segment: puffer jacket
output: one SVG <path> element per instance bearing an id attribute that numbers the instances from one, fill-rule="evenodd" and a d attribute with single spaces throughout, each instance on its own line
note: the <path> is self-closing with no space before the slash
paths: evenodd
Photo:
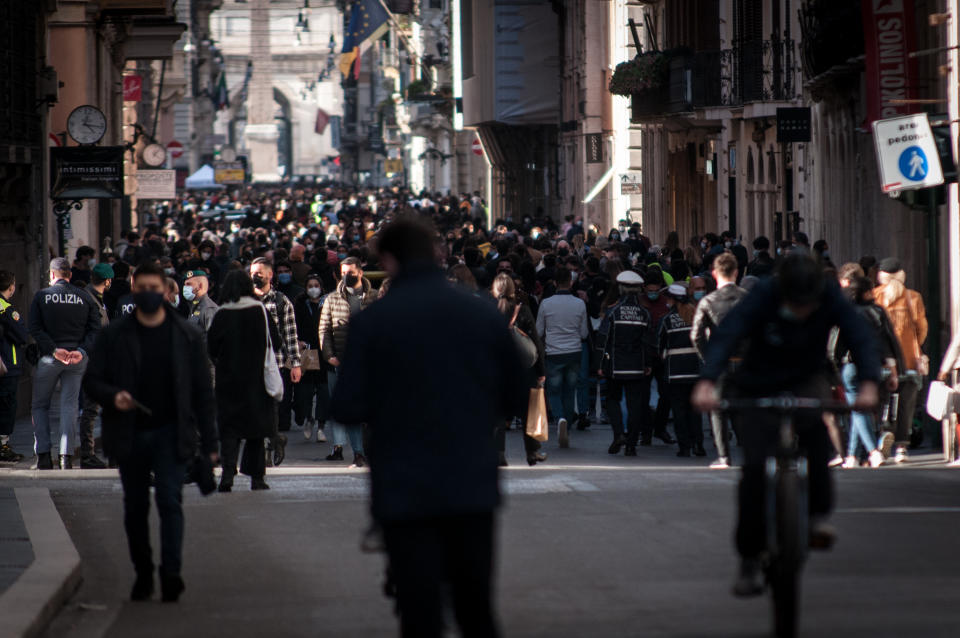
<path id="1" fill-rule="evenodd" d="M 693 320 L 690 339 L 701 359 L 705 359 L 706 347 L 711 331 L 714 331 L 731 309 L 735 306 L 747 295 L 747 291 L 734 284 L 728 284 L 711 293 L 702 299 L 697 306 Z"/>
<path id="2" fill-rule="evenodd" d="M 917 370 L 918 359 L 922 353 L 921 347 L 927 336 L 928 326 L 923 299 L 918 292 L 906 288 L 899 281 L 893 280 L 882 286 L 874 288 L 875 303 L 887 312 L 902 350 L 905 370 Z"/>
<path id="3" fill-rule="evenodd" d="M 328 295 L 325 300 L 321 312 L 319 327 L 319 339 L 323 358 L 326 362 L 335 357 L 341 359 L 345 351 L 351 314 L 344 282 L 340 281 L 337 287 L 336 291 Z M 377 291 L 372 288 L 371 282 L 363 277 L 362 282 L 363 291 L 361 299 L 361 311 L 377 300 Z"/>

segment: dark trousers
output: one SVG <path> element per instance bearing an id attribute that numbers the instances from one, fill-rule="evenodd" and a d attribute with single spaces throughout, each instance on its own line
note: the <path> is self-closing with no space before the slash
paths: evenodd
<path id="1" fill-rule="evenodd" d="M 646 404 L 644 400 L 645 395 L 649 401 L 650 381 L 648 377 L 639 379 L 607 379 L 606 386 L 606 409 L 613 432 L 614 442 L 624 437 L 624 421 L 621 406 L 621 398 L 625 396 L 626 400 L 627 414 L 626 434 L 625 438 L 628 445 L 636 445 L 642 430 L 648 422 Z"/>
<path id="2" fill-rule="evenodd" d="M 95 446 L 94 425 L 96 420 L 100 413 L 100 405 L 94 401 L 83 391 L 81 394 L 81 412 L 78 425 L 80 441 L 80 449 L 81 457 L 92 456 L 95 452 Z"/>
<path id="3" fill-rule="evenodd" d="M 745 557 L 757 557 L 766 547 L 766 485 L 764 464 L 766 458 L 775 454 L 779 435 L 780 418 L 777 413 L 763 410 L 745 410 L 737 415 L 744 457 L 739 493 L 739 514 L 736 542 L 739 553 Z M 833 510 L 833 488 L 828 463 L 835 453 L 820 412 L 798 411 L 792 417 L 800 449 L 808 458 L 809 476 L 809 509 L 811 515 L 827 515 Z M 824 379 L 818 379 L 790 389 L 795 396 L 827 399 L 830 395 L 829 383 Z"/>
<path id="4" fill-rule="evenodd" d="M 305 420 L 309 417 L 314 398 L 316 398 L 316 406 L 313 416 L 321 425 L 325 422 L 329 404 L 330 395 L 327 385 L 326 372 L 321 370 L 304 371 L 300 382 L 294 385 L 294 420 L 298 426 L 302 426 Z"/>
<path id="5" fill-rule="evenodd" d="M 148 520 L 150 506 L 149 502 L 152 470 L 155 483 L 155 499 L 160 521 L 161 557 L 161 573 L 172 576 L 178 576 L 181 570 L 184 527 L 184 519 L 182 507 L 182 488 L 185 472 L 185 465 L 178 454 L 176 425 L 169 425 L 162 428 L 135 431 L 132 453 L 118 464 L 124 495 L 124 523 L 127 535 L 131 559 L 137 572 L 144 573 L 151 571 L 153 567 Z"/>
<path id="6" fill-rule="evenodd" d="M 20 376 L 0 375 L 0 435 L 8 436 L 13 433 L 17 409 L 17 393 Z"/>
<path id="7" fill-rule="evenodd" d="M 266 470 L 266 463 L 263 437 L 254 437 L 245 439 L 242 456 L 240 460 L 240 472 L 254 478 L 263 478 Z M 232 478 L 237 472 L 237 465 L 240 443 L 242 439 L 224 431 L 221 435 L 221 451 L 223 475 L 227 484 L 232 484 Z"/>
<path id="8" fill-rule="evenodd" d="M 292 383 L 290 376 L 290 370 L 284 367 L 280 369 L 284 390 L 283 397 L 278 406 L 278 431 L 284 432 L 291 430 L 291 417 L 293 412 L 294 394 L 294 388 L 297 384 Z"/>
<path id="9" fill-rule="evenodd" d="M 383 523 L 384 538 L 393 579 L 396 585 L 402 638 L 440 638 L 444 635 L 443 618 L 444 585 L 449 583 L 457 623 L 464 638 L 493 638 L 499 635 L 493 611 L 493 593 L 494 517 L 492 512 Z"/>
<path id="10" fill-rule="evenodd" d="M 899 395 L 897 419 L 895 434 L 896 445 L 907 447 L 910 442 L 911 434 L 918 398 L 922 383 L 922 378 L 918 375 L 911 374 L 901 376 L 898 391 Z"/>
<path id="11" fill-rule="evenodd" d="M 709 416 L 715 445 L 718 453 L 718 457 L 723 457 L 729 459 L 729 447 L 731 436 L 731 429 L 728 416 L 720 411 L 712 411 Z"/>
<path id="12" fill-rule="evenodd" d="M 674 417 L 674 428 L 680 450 L 689 450 L 696 445 L 702 446 L 704 441 L 701 414 L 693 409 L 690 403 L 693 383 L 686 383 L 672 382 L 665 388 Z"/>
<path id="13" fill-rule="evenodd" d="M 658 362 L 653 369 L 653 379 L 657 379 L 658 401 L 655 409 L 652 415 L 652 427 L 654 433 L 659 434 L 666 432 L 667 423 L 669 419 L 671 407 L 668 388 L 669 384 L 667 380 L 666 367 L 662 362 Z M 645 403 L 645 409 L 648 409 L 652 379 L 647 388 L 648 392 L 647 399 Z"/>

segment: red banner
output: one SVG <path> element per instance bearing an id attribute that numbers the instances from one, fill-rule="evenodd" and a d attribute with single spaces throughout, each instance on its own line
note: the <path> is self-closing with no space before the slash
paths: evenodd
<path id="1" fill-rule="evenodd" d="M 908 54 L 915 50 L 913 0 L 861 0 L 866 55 L 867 125 L 876 120 L 915 113 L 919 110 L 915 104 L 898 104 L 891 101 L 915 99 L 916 94 L 916 80 L 917 74 L 915 60 L 908 58 Z"/>
<path id="2" fill-rule="evenodd" d="M 143 80 L 140 75 L 125 75 L 123 78 L 123 100 L 126 102 L 140 102 L 142 98 L 142 84 Z"/>

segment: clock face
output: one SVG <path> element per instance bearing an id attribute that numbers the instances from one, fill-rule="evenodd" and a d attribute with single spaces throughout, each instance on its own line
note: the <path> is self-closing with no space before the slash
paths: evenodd
<path id="1" fill-rule="evenodd" d="M 103 138 L 107 128 L 106 116 L 96 107 L 91 105 L 84 105 L 74 109 L 68 117 L 67 126 L 70 136 L 80 144 L 94 144 Z"/>
<path id="2" fill-rule="evenodd" d="M 143 160 L 147 165 L 155 167 L 162 166 L 166 160 L 167 151 L 161 144 L 151 144 L 144 148 L 142 155 Z"/>

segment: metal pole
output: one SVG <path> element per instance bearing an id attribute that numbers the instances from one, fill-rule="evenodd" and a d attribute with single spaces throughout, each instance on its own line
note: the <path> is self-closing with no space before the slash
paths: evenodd
<path id="1" fill-rule="evenodd" d="M 927 266 L 928 270 L 929 306 L 927 310 L 931 328 L 928 332 L 928 354 L 935 367 L 941 359 L 941 309 L 939 238 L 938 234 L 939 218 L 939 212 L 937 196 L 937 188 L 932 188 L 927 190 L 930 198 L 927 216 L 928 256 Z"/>

